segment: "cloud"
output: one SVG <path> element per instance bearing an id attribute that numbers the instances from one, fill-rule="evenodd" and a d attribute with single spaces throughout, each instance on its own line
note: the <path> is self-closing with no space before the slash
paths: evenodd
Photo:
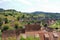
<path id="1" fill-rule="evenodd" d="M 27 5 L 32 5 L 32 3 L 26 0 L 16 0 L 19 1 L 19 2 L 24 4 Z"/>
<path id="2" fill-rule="evenodd" d="M 41 2 L 45 2 L 45 3 L 49 1 L 47 0 L 41 0 Z"/>
<path id="3" fill-rule="evenodd" d="M 24 12 L 32 12 L 32 11 L 47 11 L 47 12 L 50 12 L 51 11 L 51 12 L 60 12 L 60 3 L 59 0 L 0 0 L 0 3 L 2 3 L 2 5 L 0 5 L 0 7 L 3 7 L 3 8 L 13 8 Z M 5 6 L 8 6 L 8 7 L 5 7 Z M 6 5 L 7 3 L 8 5 Z M 5 2 L 5 3 L 4 3 Z M 5 3 L 6 3 L 6 4 Z M 3 5 L 3 6 L 2 6 Z M 5 5 L 5 6 L 4 5 Z"/>
<path id="4" fill-rule="evenodd" d="M 59 6 L 60 3 L 57 3 L 53 1 L 54 2 L 52 2 L 48 0 L 47 0 L 43 1 L 45 0 L 40 0 L 36 1 L 36 0 L 35 1 L 33 0 L 35 3 L 34 2 L 33 6 L 30 7 L 25 9 L 26 10 L 21 10 L 27 12 L 39 11 L 52 12 L 60 12 L 60 4 Z M 35 4 L 36 5 L 34 5 L 34 4 Z M 32 1 L 32 0 L 31 0 L 31 1 Z"/>
<path id="5" fill-rule="evenodd" d="M 32 3 L 28 0 L 0 0 L 0 3 L 9 2 L 10 2 L 17 3 L 15 2 L 20 3 L 26 5 L 32 5 Z"/>
<path id="6" fill-rule="evenodd" d="M 10 0 L 0 0 L 0 3 L 5 2 L 12 1 Z"/>

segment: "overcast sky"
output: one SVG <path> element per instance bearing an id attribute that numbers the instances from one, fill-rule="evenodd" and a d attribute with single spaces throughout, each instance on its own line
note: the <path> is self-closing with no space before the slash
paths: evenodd
<path id="1" fill-rule="evenodd" d="M 60 12 L 60 0 L 0 0 L 0 8 L 9 9 L 15 9 L 19 11 L 26 12 L 41 11 L 50 12 Z"/>

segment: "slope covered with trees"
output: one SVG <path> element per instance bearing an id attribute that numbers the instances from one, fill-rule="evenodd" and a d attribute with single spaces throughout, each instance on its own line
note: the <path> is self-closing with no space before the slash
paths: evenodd
<path id="1" fill-rule="evenodd" d="M 44 24 L 43 24 L 44 23 L 44 20 L 52 19 L 52 20 L 56 20 L 57 22 L 55 24 L 50 25 L 52 27 L 52 26 L 56 28 L 57 26 L 60 26 L 60 13 L 49 13 L 49 12 L 40 12 L 40 11 L 37 11 L 37 12 L 32 12 L 32 13 L 25 13 L 25 12 L 20 12 L 20 11 L 17 11 L 13 9 L 7 9 L 7 10 L 4 10 L 4 9 L 0 8 L 0 29 L 3 29 L 5 26 L 8 26 L 10 29 L 14 29 L 14 27 L 13 27 L 16 23 L 19 27 L 23 27 L 25 24 L 34 23 L 34 22 L 41 22 L 42 23 L 42 27 Z M 56 26 L 56 27 L 55 26 Z"/>

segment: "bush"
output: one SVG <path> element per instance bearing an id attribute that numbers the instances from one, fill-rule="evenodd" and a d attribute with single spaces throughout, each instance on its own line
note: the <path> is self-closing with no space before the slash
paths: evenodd
<path id="1" fill-rule="evenodd" d="M 17 19 L 19 22 L 20 17 L 18 15 Z"/>
<path id="2" fill-rule="evenodd" d="M 22 18 L 25 18 L 25 15 L 22 15 Z"/>
<path id="3" fill-rule="evenodd" d="M 18 29 L 19 25 L 18 27 L 18 24 L 15 24 L 15 27 L 13 28 Z"/>
<path id="4" fill-rule="evenodd" d="M 2 40 L 2 33 L 0 29 L 0 40 Z"/>
<path id="5" fill-rule="evenodd" d="M 0 26 L 2 26 L 3 22 L 2 23 L 2 18 L 0 18 Z"/>
<path id="6" fill-rule="evenodd" d="M 0 37 L 2 37 L 2 33 L 0 29 Z"/>
<path id="7" fill-rule="evenodd" d="M 8 19 L 6 18 L 4 18 L 5 24 L 8 23 Z"/>
<path id="8" fill-rule="evenodd" d="M 4 31 L 8 30 L 9 28 L 6 24 L 2 29 L 1 31 L 3 32 Z"/>
<path id="9" fill-rule="evenodd" d="M 27 23 L 30 24 L 30 22 Z"/>
<path id="10" fill-rule="evenodd" d="M 20 26 L 21 29 L 23 29 L 23 26 Z"/>
<path id="11" fill-rule="evenodd" d="M 3 15 L 6 16 L 8 16 L 8 14 Z"/>
<path id="12" fill-rule="evenodd" d="M 45 24 L 44 27 L 47 27 L 49 25 Z"/>
<path id="13" fill-rule="evenodd" d="M 21 37 L 21 39 L 19 40 L 25 40 L 25 38 Z"/>
<path id="14" fill-rule="evenodd" d="M 3 22 L 0 22 L 0 26 L 2 26 Z"/>

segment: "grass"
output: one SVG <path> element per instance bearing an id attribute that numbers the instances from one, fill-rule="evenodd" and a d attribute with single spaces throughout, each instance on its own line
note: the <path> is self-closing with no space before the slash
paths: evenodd
<path id="1" fill-rule="evenodd" d="M 0 40 L 3 40 L 1 38 L 0 36 Z"/>
<path id="2" fill-rule="evenodd" d="M 34 37 L 30 36 L 26 38 L 21 37 L 21 39 L 19 40 L 40 40 L 40 37 Z"/>
<path id="3" fill-rule="evenodd" d="M 16 38 L 14 37 L 8 37 L 8 40 L 16 40 Z"/>
<path id="4" fill-rule="evenodd" d="M 60 28 L 60 22 L 56 21 L 56 23 L 50 25 L 51 28 Z"/>
<path id="5" fill-rule="evenodd" d="M 0 29 L 0 40 L 2 40 L 1 37 L 2 34 Z"/>

